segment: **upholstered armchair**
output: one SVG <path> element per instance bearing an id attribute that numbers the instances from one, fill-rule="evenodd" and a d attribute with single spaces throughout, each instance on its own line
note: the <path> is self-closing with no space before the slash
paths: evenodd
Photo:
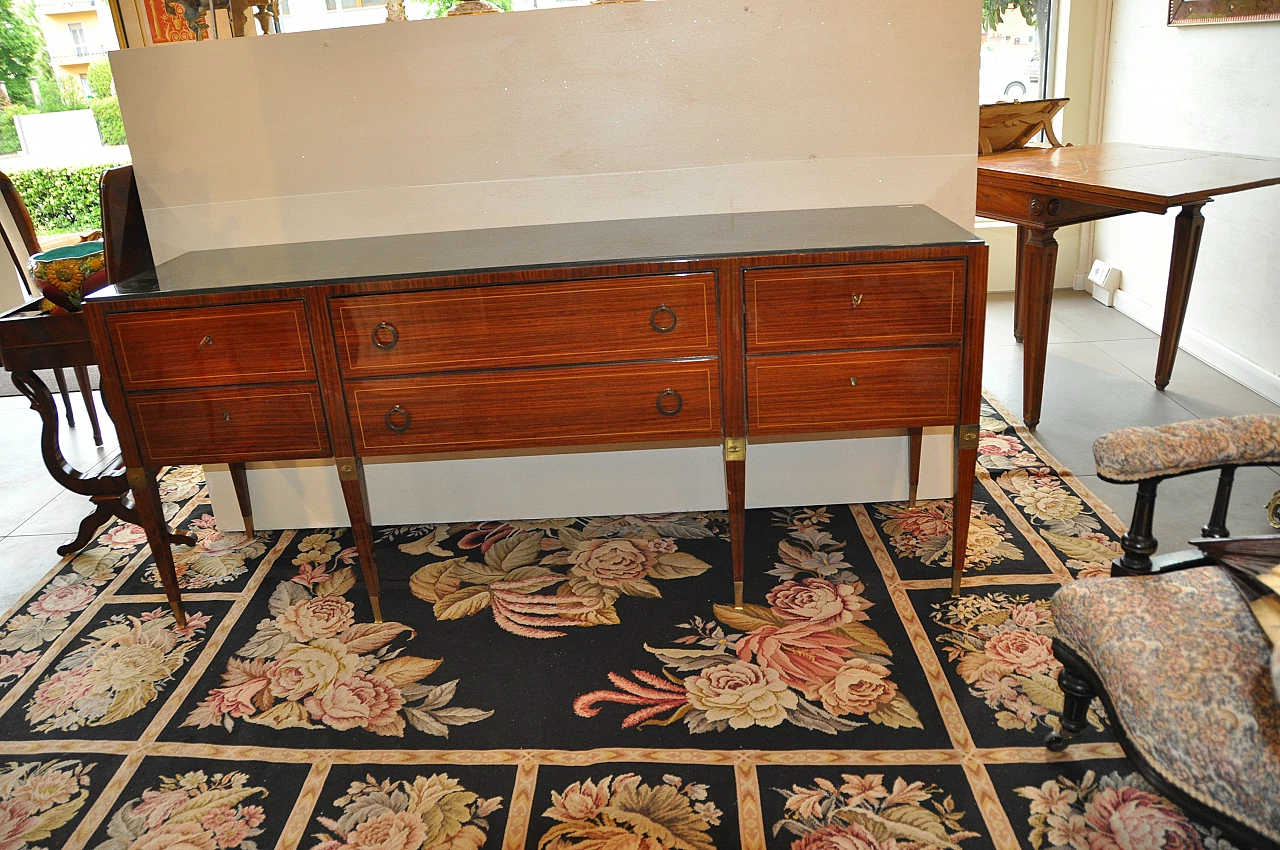
<path id="1" fill-rule="evenodd" d="M 1280 655 L 1264 628 L 1258 597 L 1268 591 L 1236 577 L 1219 563 L 1259 575 L 1280 562 L 1280 534 L 1227 540 L 1226 515 L 1235 468 L 1246 465 L 1280 464 L 1280 416 L 1245 416 L 1116 431 L 1099 439 L 1093 448 L 1100 478 L 1138 484 L 1139 492 L 1131 529 L 1122 540 L 1124 555 L 1112 564 L 1112 577 L 1078 580 L 1056 592 L 1051 605 L 1058 634 L 1053 649 L 1063 668 L 1058 680 L 1065 697 L 1060 730 L 1045 740 L 1050 750 L 1062 750 L 1086 725 L 1086 713 L 1094 697 L 1101 697 L 1113 729 L 1130 760 L 1157 790 L 1206 823 L 1216 825 L 1239 847 L 1280 849 Z M 1203 552 L 1153 558 L 1157 543 L 1151 532 L 1157 485 L 1166 478 L 1213 469 L 1221 470 L 1213 513 L 1196 544 Z"/>

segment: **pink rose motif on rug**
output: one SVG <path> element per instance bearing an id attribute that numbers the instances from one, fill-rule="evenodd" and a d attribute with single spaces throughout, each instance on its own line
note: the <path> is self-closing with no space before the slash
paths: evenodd
<path id="1" fill-rule="evenodd" d="M 784 579 L 767 594 L 768 606 L 746 605 L 740 611 L 728 605 L 715 605 L 713 619 L 696 618 L 678 627 L 691 632 L 669 648 L 644 647 L 665 666 L 664 675 L 633 669 L 631 680 L 616 672 L 608 675 L 615 689 L 595 691 L 579 697 L 573 707 L 581 717 L 596 717 L 603 702 L 636 707 L 622 722 L 622 728 L 683 722 L 694 733 L 792 724 L 834 735 L 872 722 L 893 728 L 922 726 L 919 715 L 892 679 L 892 650 L 866 622 L 872 604 L 862 595 L 865 587 L 844 561 L 844 544 L 822 528 L 831 520 L 824 509 L 776 511 L 774 524 L 788 529 L 788 536 L 779 543 L 779 560 L 770 573 Z"/>
<path id="2" fill-rule="evenodd" d="M 402 623 L 356 623 L 354 605 L 344 597 L 356 581 L 350 565 L 331 570 L 337 563 L 349 563 L 354 554 L 341 548 L 330 531 L 320 531 L 304 537 L 293 563 L 300 569 L 293 579 L 279 583 L 268 602 L 270 617 L 259 623 L 255 635 L 229 660 L 220 687 L 213 690 L 180 725 L 202 728 L 219 725 L 231 732 L 237 719 L 275 729 L 363 729 L 380 736 L 404 737 L 406 723 L 430 735 L 448 737 L 449 727 L 477 722 L 491 716 L 491 711 L 450 706 L 459 680 L 431 686 L 423 681 L 443 664 L 443 660 L 411 656 L 391 645 L 402 633 L 416 638 L 416 631 Z"/>
<path id="3" fill-rule="evenodd" d="M 969 692 L 995 711 L 995 718 L 1001 729 L 1021 729 L 1031 733 L 1042 727 L 1058 730 L 1064 698 L 1056 680 L 1062 665 L 1052 655 L 1052 639 L 1055 633 L 1047 599 L 1033 600 L 1025 595 L 1013 596 L 1000 592 L 982 594 L 974 592 L 959 599 L 933 605 L 930 618 L 946 631 L 937 638 L 947 661 L 956 665 L 956 672 L 969 685 Z M 1096 700 L 1088 713 L 1088 720 L 1098 731 L 1104 729 L 1101 703 Z"/>
<path id="4" fill-rule="evenodd" d="M 262 806 L 245 802 L 256 796 L 266 797 L 268 789 L 249 785 L 249 777 L 242 772 L 216 773 L 211 777 L 198 770 L 171 777 L 162 777 L 158 787 L 145 789 L 142 796 L 129 801 L 112 815 L 108 828 L 110 839 L 95 846 L 92 850 L 257 850 L 257 843 L 251 839 L 261 834 L 266 815 Z"/>
<path id="5" fill-rule="evenodd" d="M 463 619 L 489 609 L 498 627 L 524 637 L 543 639 L 566 636 L 565 628 L 620 624 L 615 602 L 622 596 L 656 599 L 663 595 L 655 582 L 698 576 L 711 566 L 689 553 L 679 551 L 677 540 L 716 536 L 726 520 L 719 514 L 666 514 L 595 519 L 574 519 L 440 526 L 399 548 L 410 555 L 430 553 L 447 559 L 422 566 L 411 578 L 410 589 L 416 597 L 432 604 L 437 620 Z M 456 548 L 473 552 L 457 557 L 443 546 L 449 537 L 461 533 Z"/>
<path id="6" fill-rule="evenodd" d="M 363 848 L 382 850 L 425 850 L 432 847 L 441 850 L 476 850 L 486 845 L 490 827 L 486 817 L 503 807 L 501 797 L 481 798 L 444 772 L 407 781 L 376 780 L 373 776 L 351 784 L 346 793 L 332 803 L 343 811 L 339 818 L 317 817 L 318 822 L 328 831 L 315 834 L 318 841 L 309 850 L 356 850 Z"/>
<path id="7" fill-rule="evenodd" d="M 785 832 L 795 837 L 790 846 L 794 850 L 905 850 L 935 848 L 960 848 L 960 842 L 981 835 L 965 829 L 961 822 L 965 813 L 956 810 L 951 795 L 942 796 L 943 788 L 898 777 L 886 788 L 883 774 L 843 774 L 841 786 L 818 776 L 812 786 L 793 785 L 791 789 L 774 789 L 785 797 L 784 810 L 786 817 L 772 825 L 774 838 Z"/>
<path id="8" fill-rule="evenodd" d="M 912 507 L 904 503 L 884 503 L 874 505 L 874 515 L 898 557 L 915 558 L 927 565 L 951 569 L 952 504 L 950 500 L 923 500 Z M 1005 560 L 1024 561 L 1024 553 L 1012 542 L 1013 534 L 1005 530 L 1005 521 L 990 513 L 982 503 L 975 501 L 972 506 L 965 570 L 980 571 Z"/>
<path id="9" fill-rule="evenodd" d="M 1176 806 L 1158 793 L 1135 772 L 1124 775 L 1117 771 L 1100 776 L 1090 769 L 1078 784 L 1064 777 L 1046 781 L 1040 787 L 1030 786 L 1017 788 L 1016 793 L 1030 801 L 1029 825 L 1033 828 L 1027 839 L 1036 850 L 1129 850 L 1133 848 L 1160 848 L 1164 850 L 1227 850 L 1231 847 L 1216 828 L 1209 828 L 1192 821 Z"/>
<path id="10" fill-rule="evenodd" d="M 54 832 L 72 821 L 81 811 L 90 796 L 89 773 L 95 766 L 74 760 L 39 762 L 10 762 L 0 768 L 0 847 L 4 850 L 33 850 L 42 845 L 47 845 Z"/>
<path id="11" fill-rule="evenodd" d="M 594 850 L 598 848 L 634 848 L 638 850 L 716 850 L 708 830 L 720 824 L 723 813 L 708 797 L 709 786 L 685 781 L 678 776 L 666 774 L 661 785 L 644 784 L 641 777 L 632 772 L 600 779 L 575 782 L 560 792 L 551 792 L 551 807 L 542 816 L 558 822 L 538 840 L 538 850 Z"/>

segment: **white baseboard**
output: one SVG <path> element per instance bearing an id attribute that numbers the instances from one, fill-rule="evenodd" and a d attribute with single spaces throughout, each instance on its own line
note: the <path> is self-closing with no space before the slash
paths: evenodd
<path id="1" fill-rule="evenodd" d="M 1179 348 L 1235 380 L 1274 403 L 1280 404 L 1280 376 L 1270 372 L 1207 336 L 1193 329 L 1184 327 L 1180 340 Z M 1158 334 L 1163 322 L 1163 307 L 1152 306 L 1121 289 L 1115 292 L 1115 309 Z"/>

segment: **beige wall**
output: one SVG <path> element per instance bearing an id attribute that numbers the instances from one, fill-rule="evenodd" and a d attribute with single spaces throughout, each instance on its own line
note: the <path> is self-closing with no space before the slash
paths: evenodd
<path id="1" fill-rule="evenodd" d="M 1280 22 L 1184 27 L 1165 27 L 1166 4 L 1161 0 L 1114 0 L 1103 139 L 1280 157 Z M 1280 404 L 1280 215 L 1280 186 L 1220 197 L 1203 209 L 1206 222 L 1182 343 L 1183 347 Z M 1155 329 L 1161 324 L 1175 211 L 1165 216 L 1131 215 L 1097 224 L 1096 255 L 1120 269 L 1123 277 L 1116 307 Z M 1169 389 L 1177 390 L 1177 370 Z"/>
<path id="2" fill-rule="evenodd" d="M 921 202 L 970 227 L 973 221 L 978 4 L 975 0 L 925 7 L 829 0 L 668 0 L 423 21 L 264 38 L 164 45 L 112 54 L 116 80 L 157 260 L 198 248 L 558 221 L 726 211 Z M 203 108 L 191 109 L 191 80 L 218 79 L 201 93 Z"/>

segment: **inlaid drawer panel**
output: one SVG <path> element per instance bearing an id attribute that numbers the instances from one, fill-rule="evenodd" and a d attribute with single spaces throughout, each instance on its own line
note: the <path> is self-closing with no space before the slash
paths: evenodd
<path id="1" fill-rule="evenodd" d="M 315 378 L 315 368 L 303 305 L 298 301 L 153 311 L 110 316 L 109 328 L 119 364 L 121 379 L 126 390 L 198 387 L 250 383 L 301 381 Z"/>
<path id="2" fill-rule="evenodd" d="M 488 287 L 338 298 L 331 303 L 342 369 L 351 376 L 378 376 L 409 372 L 443 371 L 704 356 L 717 354 L 715 274 L 695 274 L 562 282 L 501 287 Z"/>
<path id="3" fill-rule="evenodd" d="M 331 455 L 319 391 L 315 385 L 279 386 L 263 387 L 238 387 L 129 396 L 128 405 L 144 458 L 148 464 L 316 458 Z"/>
<path id="4" fill-rule="evenodd" d="M 647 441 L 718 439 L 721 433 L 718 362 L 708 360 L 682 363 L 640 364 L 349 382 L 346 391 L 358 454 L 401 454 Z"/>
<path id="5" fill-rule="evenodd" d="M 813 354 L 749 358 L 747 363 L 748 413 L 751 435 L 807 433 L 954 423 L 958 412 L 961 355 L 958 347 L 831 354 Z"/>
<path id="6" fill-rule="evenodd" d="M 965 262 L 957 260 L 754 270 L 745 272 L 748 353 L 765 353 L 959 342 L 962 333 L 965 290 Z"/>

